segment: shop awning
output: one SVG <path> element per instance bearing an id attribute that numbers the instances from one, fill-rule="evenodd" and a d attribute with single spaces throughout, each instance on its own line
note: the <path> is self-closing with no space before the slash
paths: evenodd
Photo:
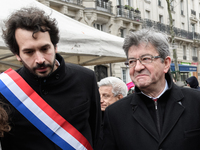
<path id="1" fill-rule="evenodd" d="M 178 64 L 179 68 L 179 71 L 182 72 L 197 72 L 197 66 L 186 65 Z M 171 71 L 175 71 L 175 67 L 174 63 L 171 63 L 171 67 L 170 65 Z"/>

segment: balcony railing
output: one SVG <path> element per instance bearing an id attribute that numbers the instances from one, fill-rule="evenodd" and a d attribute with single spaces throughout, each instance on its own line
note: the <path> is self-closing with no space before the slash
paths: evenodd
<path id="1" fill-rule="evenodd" d="M 96 1 L 97 3 L 97 9 L 102 11 L 106 11 L 107 12 L 112 13 L 112 10 L 111 3 L 103 1 L 104 0 L 98 0 Z"/>
<path id="2" fill-rule="evenodd" d="M 66 3 L 71 3 L 79 5 L 82 5 L 82 0 L 59 0 L 61 1 L 68 2 Z"/>
<path id="3" fill-rule="evenodd" d="M 142 27 L 144 28 L 148 27 L 146 28 L 152 28 L 152 27 L 157 30 L 167 34 L 170 35 L 170 26 L 159 22 L 153 21 L 149 19 L 144 19 Z M 196 32 L 189 32 L 185 30 L 179 28 L 173 27 L 173 32 L 174 30 L 175 37 L 186 38 L 184 39 L 195 40 L 200 40 L 200 34 Z"/>
<path id="4" fill-rule="evenodd" d="M 122 17 L 136 21 L 142 22 L 141 16 L 141 12 L 137 10 L 130 10 L 126 8 L 124 7 L 126 6 L 118 5 L 116 8 L 117 13 L 116 11 L 116 13 L 119 18 L 119 16 Z"/>

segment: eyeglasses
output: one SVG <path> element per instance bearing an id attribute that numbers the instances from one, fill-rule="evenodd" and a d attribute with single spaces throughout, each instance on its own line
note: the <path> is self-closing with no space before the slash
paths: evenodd
<path id="1" fill-rule="evenodd" d="M 145 65 L 146 64 L 152 63 L 153 60 L 161 57 L 159 56 L 145 55 L 142 56 L 137 59 L 135 58 L 131 58 L 126 61 L 125 64 L 127 67 L 131 68 L 136 66 L 137 60 L 139 60 L 141 64 Z"/>

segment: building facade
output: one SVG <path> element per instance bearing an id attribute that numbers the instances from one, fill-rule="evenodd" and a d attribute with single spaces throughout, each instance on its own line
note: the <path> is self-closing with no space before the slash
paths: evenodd
<path id="1" fill-rule="evenodd" d="M 100 30 L 117 36 L 124 37 L 131 31 L 135 31 L 142 28 L 153 28 L 166 34 L 170 37 L 169 18 L 167 5 L 166 0 L 37 0 L 45 5 L 66 15 L 80 22 Z M 171 56 L 173 59 L 173 54 L 172 49 L 176 48 L 179 66 L 181 74 L 181 80 L 183 81 L 190 76 L 193 75 L 197 77 L 200 81 L 199 49 L 200 43 L 200 0 L 178 0 L 171 2 L 170 7 L 172 11 L 173 27 L 175 35 L 175 44 L 171 45 Z M 92 66 L 88 67 L 95 71 L 98 81 L 102 78 L 109 76 L 115 76 L 120 78 L 127 83 L 131 81 L 129 77 L 129 71 L 123 63 L 114 63 L 110 64 L 104 64 L 96 66 Z M 174 70 L 174 65 L 172 62 L 171 68 L 172 74 Z"/>

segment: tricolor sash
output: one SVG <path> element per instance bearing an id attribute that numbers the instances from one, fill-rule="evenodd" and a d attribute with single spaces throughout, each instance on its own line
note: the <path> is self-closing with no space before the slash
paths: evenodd
<path id="1" fill-rule="evenodd" d="M 11 69 L 9 69 L 1 74 L 0 75 L 0 91 L 9 102 L 24 116 L 47 137 L 61 148 L 64 150 L 93 150 L 90 144 L 86 138 L 74 127 L 61 116 L 36 93 L 18 73 Z"/>

